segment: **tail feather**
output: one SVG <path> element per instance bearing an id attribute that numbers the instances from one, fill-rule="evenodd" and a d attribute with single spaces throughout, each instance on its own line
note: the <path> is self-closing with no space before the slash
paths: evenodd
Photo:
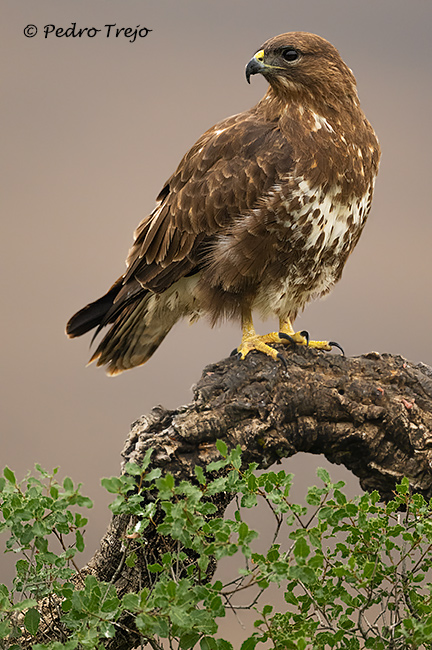
<path id="1" fill-rule="evenodd" d="M 89 363 L 95 361 L 98 366 L 107 365 L 107 373 L 113 375 L 145 363 L 153 354 L 174 325 L 181 317 L 189 315 L 195 318 L 199 316 L 193 292 L 198 280 L 197 275 L 182 279 L 160 294 L 142 288 L 133 291 L 127 295 L 119 281 L 100 299 L 88 305 L 72 317 L 67 325 L 67 334 L 71 337 L 79 336 L 96 327 L 96 336 L 106 324 L 112 324 L 100 342 Z"/>
<path id="2" fill-rule="evenodd" d="M 71 338 L 78 337 L 99 326 L 105 323 L 106 316 L 112 308 L 116 297 L 121 288 L 121 284 L 118 280 L 110 289 L 107 293 L 97 300 L 87 305 L 71 317 L 66 326 L 66 334 Z"/>
<path id="3" fill-rule="evenodd" d="M 147 292 L 144 297 L 126 306 L 121 312 L 98 346 L 89 363 L 96 361 L 96 365 L 101 366 L 106 365 L 108 374 L 115 375 L 144 363 L 153 355 L 178 318 L 178 316 L 168 319 L 154 314 L 154 302 L 157 295 Z"/>

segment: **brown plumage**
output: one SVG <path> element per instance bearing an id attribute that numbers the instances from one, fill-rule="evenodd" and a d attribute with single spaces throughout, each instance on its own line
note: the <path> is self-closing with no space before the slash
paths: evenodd
<path id="1" fill-rule="evenodd" d="M 243 319 L 243 342 L 251 332 L 250 310 L 257 309 L 263 317 L 277 315 L 283 332 L 293 333 L 290 322 L 312 297 L 326 294 L 340 277 L 346 260 L 357 243 L 369 212 L 380 152 L 376 136 L 360 108 L 354 76 L 331 44 L 318 36 L 301 32 L 280 35 L 267 41 L 246 66 L 246 76 L 261 73 L 270 84 L 263 100 L 246 112 L 227 118 L 204 133 L 181 161 L 160 192 L 154 211 L 139 224 L 128 256 L 126 272 L 103 297 L 76 313 L 67 324 L 67 334 L 72 337 L 112 324 L 91 358 L 114 374 L 146 362 L 178 319 L 208 316 L 212 324 L 224 317 Z"/>

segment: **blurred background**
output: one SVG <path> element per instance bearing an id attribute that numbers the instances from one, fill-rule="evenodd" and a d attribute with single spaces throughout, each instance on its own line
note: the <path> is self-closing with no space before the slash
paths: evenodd
<path id="1" fill-rule="evenodd" d="M 265 93 L 266 80 L 256 76 L 248 87 L 243 67 L 266 39 L 282 32 L 300 30 L 315 32 L 333 42 L 356 76 L 363 108 L 380 138 L 383 154 L 372 212 L 359 245 L 349 261 L 342 280 L 327 299 L 311 304 L 295 324 L 315 337 L 340 341 L 349 356 L 374 350 L 400 354 L 413 361 L 432 363 L 431 328 L 431 220 L 430 108 L 432 104 L 430 23 L 432 4 L 421 0 L 303 0 L 246 0 L 207 2 L 200 0 L 113 0 L 109 1 L 3 0 L 1 28 L 3 107 L 3 211 L 0 261 L 2 265 L 2 396 L 1 461 L 21 477 L 38 462 L 48 470 L 60 465 L 60 476 L 70 475 L 96 503 L 86 532 L 86 559 L 92 555 L 109 521 L 108 496 L 100 486 L 100 478 L 119 472 L 120 453 L 131 422 L 157 404 L 173 408 L 191 399 L 190 386 L 198 380 L 205 365 L 227 356 L 240 340 L 240 327 L 229 323 L 212 331 L 204 321 L 192 326 L 179 323 L 147 365 L 111 379 L 93 366 L 87 368 L 90 337 L 69 341 L 64 334 L 65 323 L 75 311 L 101 295 L 124 270 L 124 261 L 137 223 L 153 208 L 154 198 L 187 149 L 215 122 L 252 106 Z M 44 38 L 43 27 L 48 24 L 67 29 L 74 21 L 79 27 L 145 27 L 152 30 L 146 38 L 106 37 L 105 30 L 93 38 Z M 296 474 L 294 498 L 300 498 L 314 481 L 316 466 L 329 466 L 323 457 L 300 455 L 286 461 L 283 468 Z M 331 467 L 332 478 L 346 480 L 352 494 L 358 490 L 358 480 L 340 467 Z M 1 557 L 0 582 L 10 581 L 13 557 Z M 29 39 L 22 33 L 27 24 L 35 24 L 40 33 Z M 274 323 L 259 326 L 261 333 L 274 328 Z M 239 625 L 231 634 L 244 636 Z"/>

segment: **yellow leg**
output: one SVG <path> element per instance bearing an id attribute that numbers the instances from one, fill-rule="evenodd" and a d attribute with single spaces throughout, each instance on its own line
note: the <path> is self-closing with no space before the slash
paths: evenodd
<path id="1" fill-rule="evenodd" d="M 274 359 L 280 358 L 280 354 L 274 348 L 270 347 L 269 343 L 280 343 L 281 341 L 277 332 L 273 332 L 265 335 L 257 335 L 253 323 L 251 311 L 249 308 L 242 308 L 242 341 L 237 350 L 243 360 L 249 352 L 253 350 L 261 351 Z"/>

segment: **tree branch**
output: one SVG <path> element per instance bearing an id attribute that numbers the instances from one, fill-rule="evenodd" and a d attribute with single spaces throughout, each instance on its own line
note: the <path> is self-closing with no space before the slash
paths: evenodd
<path id="1" fill-rule="evenodd" d="M 405 475 L 409 478 L 413 491 L 421 492 L 427 500 L 432 497 L 432 368 L 423 364 L 414 364 L 400 357 L 372 352 L 355 359 L 332 355 L 297 346 L 290 349 L 280 347 L 286 360 L 286 367 L 259 353 L 250 353 L 243 362 L 233 357 L 206 367 L 200 380 L 193 390 L 193 402 L 174 410 L 157 407 L 134 423 L 122 452 L 124 466 L 129 461 L 140 465 L 147 450 L 153 447 L 152 466 L 171 472 L 177 479 L 194 479 L 194 465 L 204 466 L 219 457 L 215 441 L 222 438 L 229 448 L 241 445 L 244 463 L 257 462 L 260 468 L 266 468 L 283 458 L 302 452 L 325 455 L 331 463 L 342 464 L 358 477 L 364 490 L 379 490 L 382 499 L 391 499 L 395 484 Z M 91 573 L 101 580 L 114 583 L 120 596 L 129 591 L 138 591 L 148 584 L 147 564 L 156 562 L 167 549 L 166 540 L 157 535 L 156 528 L 147 537 L 147 547 L 136 546 L 137 560 L 133 568 L 124 563 L 125 535 L 132 522 L 128 516 L 114 516 L 99 548 L 81 574 Z M 106 643 L 106 647 L 121 650 L 135 647 L 138 638 L 128 632 Z M 219 514 L 225 510 L 231 496 L 218 501 Z M 54 632 L 59 622 L 51 621 L 52 638 L 58 638 Z M 128 628 L 134 624 L 130 620 L 121 622 Z M 22 638 L 22 648 L 29 647 Z M 44 638 L 48 638 L 45 625 Z"/>

